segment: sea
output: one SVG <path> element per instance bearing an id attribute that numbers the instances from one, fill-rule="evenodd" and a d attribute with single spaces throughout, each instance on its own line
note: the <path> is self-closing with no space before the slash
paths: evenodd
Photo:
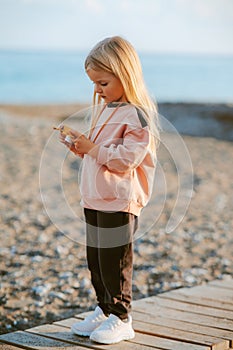
<path id="1" fill-rule="evenodd" d="M 92 99 L 93 85 L 85 73 L 83 65 L 87 52 L 37 51 L 0 51 L 0 104 L 42 104 L 75 103 L 91 103 Z M 157 102 L 186 103 L 220 103 L 233 104 L 233 56 L 177 54 L 145 53 L 139 53 L 141 61 L 146 84 L 151 95 Z"/>

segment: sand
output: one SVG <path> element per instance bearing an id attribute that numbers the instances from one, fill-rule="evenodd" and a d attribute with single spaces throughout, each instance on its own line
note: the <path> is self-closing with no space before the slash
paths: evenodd
<path id="1" fill-rule="evenodd" d="M 0 181 L 1 189 L 0 208 L 1 212 L 0 231 L 1 244 L 0 249 L 0 315 L 1 333 L 22 329 L 75 315 L 79 312 L 93 309 L 96 303 L 86 262 L 85 247 L 82 241 L 85 232 L 82 220 L 82 211 L 79 205 L 79 195 L 77 183 L 80 161 L 72 155 L 66 155 L 62 174 L 63 188 L 67 201 L 79 218 L 75 225 L 72 220 L 57 222 L 60 206 L 64 199 L 58 185 L 56 172 L 60 151 L 64 159 L 63 145 L 55 146 L 58 142 L 53 133 L 52 126 L 57 125 L 65 118 L 83 107 L 79 105 L 55 106 L 0 106 L 1 142 L 0 162 L 1 166 Z M 173 136 L 165 134 L 158 153 L 158 170 L 155 194 L 150 205 L 142 216 L 140 230 L 134 242 L 134 265 L 133 290 L 134 300 L 184 286 L 191 286 L 215 279 L 229 278 L 233 271 L 232 253 L 233 249 L 233 224 L 232 211 L 233 185 L 232 181 L 233 175 L 232 165 L 233 143 L 229 141 L 215 138 L 182 135 L 182 139 L 177 138 L 179 146 L 183 139 L 185 144 L 178 153 L 172 153 L 165 148 Z M 184 206 L 190 203 L 179 225 L 171 232 L 166 232 L 166 226 L 175 205 L 179 186 L 176 164 L 181 175 Z M 46 203 L 51 206 L 51 201 L 46 198 L 57 200 L 51 210 L 52 217 L 47 215 L 41 198 L 39 178 L 41 164 L 48 179 L 42 190 Z M 82 117 L 75 120 L 76 126 L 83 125 Z M 192 168 L 188 167 L 188 153 L 191 159 Z M 63 227 L 67 230 L 67 234 L 60 232 Z M 46 153 L 42 163 L 40 158 Z M 164 199 L 164 187 L 167 191 Z"/>

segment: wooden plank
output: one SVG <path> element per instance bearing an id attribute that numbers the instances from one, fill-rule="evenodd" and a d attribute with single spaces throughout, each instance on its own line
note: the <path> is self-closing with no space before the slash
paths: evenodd
<path id="1" fill-rule="evenodd" d="M 215 308 L 203 305 L 196 305 L 198 304 L 189 305 L 191 304 L 186 302 L 180 301 L 178 301 L 171 299 L 160 298 L 159 296 L 157 297 L 151 297 L 154 302 L 159 306 L 157 307 L 165 307 L 168 309 L 173 309 L 182 311 L 186 311 L 198 314 L 201 314 L 214 317 L 226 319 L 233 320 L 233 311 L 228 311 L 220 309 L 215 309 Z"/>
<path id="2" fill-rule="evenodd" d="M 233 294 L 233 279 L 229 280 L 215 280 L 208 283 L 208 285 L 210 285 L 221 288 L 226 289 L 230 289 L 232 292 Z"/>
<path id="3" fill-rule="evenodd" d="M 0 350 L 22 350 L 22 347 L 18 347 L 10 345 L 4 344 L 0 344 Z"/>
<path id="4" fill-rule="evenodd" d="M 232 305 L 233 307 L 233 294 L 231 290 L 225 290 L 209 285 L 204 285 L 202 286 L 198 286 L 186 289 L 185 288 L 183 292 L 192 296 L 200 296 L 205 299 L 216 300 L 220 301 L 223 303 L 227 303 Z"/>
<path id="5" fill-rule="evenodd" d="M 47 350 L 51 348 L 53 350 L 68 350 L 79 350 L 83 350 L 83 348 L 75 346 L 71 346 L 71 344 L 51 339 L 34 334 L 29 334 L 31 333 L 20 331 L 16 331 L 18 332 L 8 333 L 0 336 L 0 341 L 8 344 L 15 345 L 22 347 L 23 349 L 36 350 Z"/>
<path id="6" fill-rule="evenodd" d="M 105 345 L 96 343 L 91 341 L 88 337 L 82 337 L 72 334 L 67 327 L 63 327 L 53 324 L 47 324 L 29 329 L 26 331 L 31 333 L 57 340 L 61 340 L 73 345 L 77 345 L 75 349 L 79 350 L 84 350 L 83 346 L 91 349 L 97 349 L 99 350 L 109 348 L 109 345 Z M 128 341 L 124 341 L 117 344 L 111 344 L 111 350 L 148 350 L 147 346 L 138 343 L 134 344 Z M 161 348 L 154 345 L 153 349 L 157 350 L 161 350 Z M 76 321 L 77 323 L 77 318 Z"/>
<path id="7" fill-rule="evenodd" d="M 205 298 L 199 295 L 199 296 L 192 295 L 185 293 L 185 287 L 181 289 L 164 293 L 159 295 L 160 298 L 170 299 L 184 302 L 189 303 L 193 305 L 202 305 L 212 307 L 216 309 L 231 311 L 233 311 L 233 305 L 229 303 L 223 302 L 215 299 L 211 299 Z"/>
<path id="8" fill-rule="evenodd" d="M 178 300 L 171 298 L 172 299 L 167 298 L 158 296 L 154 297 L 147 298 L 136 301 L 133 301 L 133 309 L 137 307 L 137 310 L 142 309 L 142 312 L 149 307 L 151 309 L 155 312 L 159 312 L 160 308 L 167 307 L 165 308 L 170 309 L 190 312 L 198 314 L 202 314 L 225 319 L 233 320 L 233 311 L 229 311 L 221 309 L 216 309 L 212 307 L 204 305 L 192 304 L 185 298 L 185 300 Z"/>
<path id="9" fill-rule="evenodd" d="M 53 324 L 55 325 L 59 325 L 63 327 L 66 327 L 70 329 L 70 328 L 74 323 L 78 321 L 78 319 L 74 317 L 72 317 L 70 318 L 54 322 Z"/>
<path id="10" fill-rule="evenodd" d="M 186 343 L 181 341 L 153 336 L 146 334 L 140 333 L 136 333 L 136 337 L 130 341 L 133 343 L 137 343 L 146 345 L 153 348 L 154 350 L 154 345 L 159 346 L 163 349 L 170 350 L 208 350 L 212 349 L 208 346 L 203 345 L 205 346 L 190 343 Z"/>
<path id="11" fill-rule="evenodd" d="M 167 338 L 168 339 L 172 339 L 190 343 L 209 346 L 213 350 L 225 350 L 229 348 L 229 341 L 217 338 L 199 334 L 183 331 L 184 330 L 173 329 L 166 327 L 148 323 L 138 321 L 134 321 L 134 329 L 138 332 Z"/>
<path id="12" fill-rule="evenodd" d="M 86 312 L 80 313 L 76 315 L 75 316 L 75 317 L 83 319 L 90 315 L 92 312 L 93 314 L 93 311 L 90 311 Z"/>
<path id="13" fill-rule="evenodd" d="M 204 326 L 206 325 L 202 325 L 191 323 L 185 322 L 164 317 L 157 317 L 157 318 L 153 315 L 147 314 L 145 317 L 145 314 L 133 311 L 132 313 L 133 317 L 133 320 L 139 321 L 146 322 L 159 325 L 168 327 L 173 329 L 177 329 L 193 333 L 204 335 L 212 336 L 224 339 L 229 341 L 230 343 L 233 339 L 233 331 L 228 331 L 220 329 L 209 327 Z"/>
<path id="14" fill-rule="evenodd" d="M 191 312 L 169 309 L 165 308 L 167 307 L 158 306 L 157 303 L 145 302 L 140 301 L 140 302 L 134 305 L 133 310 L 146 313 L 153 314 L 154 318 L 159 317 L 164 317 L 176 320 L 187 322 L 193 324 L 197 324 L 211 327 L 215 328 L 224 329 L 232 332 L 233 326 L 233 321 L 206 315 L 196 314 Z"/>
<path id="15" fill-rule="evenodd" d="M 175 340 L 193 343 L 194 344 L 198 344 L 204 346 L 211 347 L 213 344 L 215 347 L 212 349 L 218 349 L 216 346 L 218 345 L 220 349 L 227 349 L 227 347 L 220 347 L 227 344 L 229 348 L 229 341 L 225 340 L 214 337 L 205 336 L 189 332 L 180 331 L 180 330 L 171 329 L 171 328 L 153 324 L 146 323 L 134 320 L 133 319 L 133 324 L 135 331 L 151 334 L 155 336 L 162 337 Z M 78 321 L 75 317 L 61 321 L 57 321 L 56 324 L 59 324 L 65 327 L 69 327 L 70 328 L 73 323 Z"/>

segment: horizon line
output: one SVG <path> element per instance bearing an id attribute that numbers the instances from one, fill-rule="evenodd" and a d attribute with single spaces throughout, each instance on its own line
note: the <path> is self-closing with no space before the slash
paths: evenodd
<path id="1" fill-rule="evenodd" d="M 16 47 L 0 47 L 0 53 L 27 53 L 31 54 L 38 53 L 55 53 L 70 54 L 81 53 L 86 54 L 91 50 L 83 48 L 48 48 L 44 47 L 38 48 L 32 48 L 26 47 L 22 48 Z M 184 56 L 191 56 L 220 57 L 224 57 L 233 58 L 233 52 L 222 52 L 190 51 L 176 51 L 178 50 L 172 51 L 152 50 L 138 49 L 137 51 L 138 55 L 151 55 Z"/>

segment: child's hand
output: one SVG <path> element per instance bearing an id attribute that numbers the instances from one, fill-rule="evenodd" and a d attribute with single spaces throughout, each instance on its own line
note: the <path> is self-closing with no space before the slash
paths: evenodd
<path id="1" fill-rule="evenodd" d="M 97 148 L 95 144 L 88 139 L 85 135 L 81 134 L 80 136 L 73 140 L 74 144 L 77 153 L 80 154 L 89 154 L 92 156 L 94 156 L 94 149 L 96 149 Z"/>
<path id="2" fill-rule="evenodd" d="M 83 154 L 79 154 L 76 149 L 74 143 L 74 139 L 81 135 L 80 133 L 72 129 L 69 129 L 69 133 L 68 135 L 63 132 L 61 128 L 59 138 L 60 142 L 64 144 L 65 146 L 69 148 L 69 150 L 73 152 L 76 155 L 83 157 Z"/>

